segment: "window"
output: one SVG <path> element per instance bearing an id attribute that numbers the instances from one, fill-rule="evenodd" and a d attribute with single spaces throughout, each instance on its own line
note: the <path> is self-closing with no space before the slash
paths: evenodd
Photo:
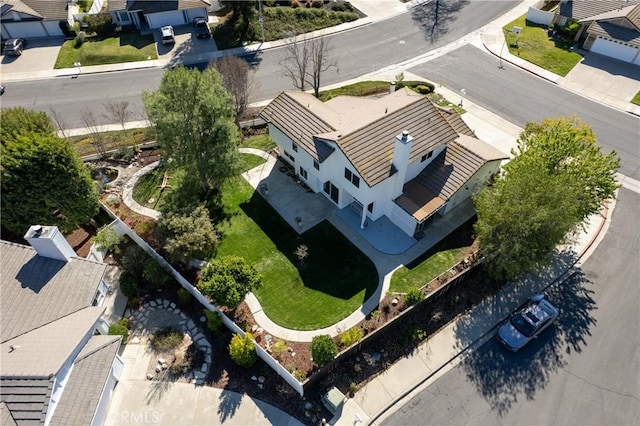
<path id="1" fill-rule="evenodd" d="M 118 18 L 120 22 L 128 22 L 130 21 L 129 14 L 127 11 L 118 11 L 117 14 L 118 14 Z"/>
<path id="2" fill-rule="evenodd" d="M 373 213 L 374 203 L 373 201 L 372 203 L 368 204 L 367 209 L 370 213 Z"/>
<path id="3" fill-rule="evenodd" d="M 320 166 L 318 162 L 318 161 L 314 160 L 313 163 L 313 167 L 317 170 L 321 169 L 320 168 Z"/>
<path id="4" fill-rule="evenodd" d="M 421 157 L 421 162 L 423 162 L 432 157 L 433 153 L 433 151 L 429 151 L 429 152 Z"/>
<path id="5" fill-rule="evenodd" d="M 360 180 L 358 176 L 357 176 L 352 172 L 349 169 L 345 168 L 345 172 L 344 175 L 347 180 L 351 182 L 354 186 L 359 187 L 359 182 Z"/>
<path id="6" fill-rule="evenodd" d="M 288 158 L 293 162 L 295 162 L 295 158 L 289 153 L 285 150 L 284 153 L 284 155 Z"/>
<path id="7" fill-rule="evenodd" d="M 299 168 L 299 172 L 300 176 L 302 176 L 305 180 L 308 179 L 307 171 L 301 166 Z"/>
<path id="8" fill-rule="evenodd" d="M 298 152 L 298 145 L 294 142 L 292 142 L 292 148 L 294 152 Z"/>

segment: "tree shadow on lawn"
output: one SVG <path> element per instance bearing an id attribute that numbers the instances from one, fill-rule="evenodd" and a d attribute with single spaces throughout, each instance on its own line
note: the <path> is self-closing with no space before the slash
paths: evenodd
<path id="1" fill-rule="evenodd" d="M 469 2 L 469 0 L 433 0 L 435 1 L 422 2 L 411 9 L 412 18 L 417 22 L 425 34 L 427 40 L 433 43 L 437 41 L 443 35 L 447 34 L 450 29 L 450 25 L 456 21 L 457 15 Z"/>
<path id="2" fill-rule="evenodd" d="M 241 209 L 255 222 L 279 250 L 298 271 L 304 286 L 344 300 L 351 299 L 364 288 L 365 292 L 363 302 L 373 295 L 378 285 L 378 275 L 374 263 L 326 220 L 299 236 L 259 194 L 254 193 L 249 201 L 240 205 Z M 294 253 L 301 244 L 307 245 L 309 256 L 302 264 Z"/>
<path id="3" fill-rule="evenodd" d="M 462 363 L 468 379 L 475 384 L 479 392 L 499 416 L 505 415 L 522 394 L 529 400 L 533 400 L 537 391 L 545 388 L 551 375 L 556 373 L 567 364 L 566 356 L 574 352 L 580 352 L 587 344 L 585 338 L 591 334 L 590 329 L 596 322 L 591 311 L 597 308 L 592 297 L 591 283 L 580 269 L 572 267 L 564 279 L 544 290 L 549 299 L 559 310 L 559 317 L 552 326 L 518 352 L 512 353 L 506 350 L 494 338 L 486 347 L 470 353 Z M 466 327 L 468 330 L 475 328 L 472 317 L 468 315 L 462 321 L 462 326 L 457 326 L 457 333 Z"/>

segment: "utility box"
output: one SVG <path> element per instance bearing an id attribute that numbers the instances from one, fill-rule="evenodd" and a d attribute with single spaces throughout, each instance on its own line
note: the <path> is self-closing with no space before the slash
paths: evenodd
<path id="1" fill-rule="evenodd" d="M 322 396 L 322 401 L 325 407 L 334 415 L 343 404 L 346 398 L 344 394 L 340 390 L 333 386 L 327 393 Z"/>

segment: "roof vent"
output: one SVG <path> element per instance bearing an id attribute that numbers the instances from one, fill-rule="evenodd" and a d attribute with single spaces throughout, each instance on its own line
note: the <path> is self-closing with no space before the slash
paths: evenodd
<path id="1" fill-rule="evenodd" d="M 34 225 L 32 229 L 34 233 L 34 236 L 40 236 L 42 233 L 42 226 L 40 225 Z"/>

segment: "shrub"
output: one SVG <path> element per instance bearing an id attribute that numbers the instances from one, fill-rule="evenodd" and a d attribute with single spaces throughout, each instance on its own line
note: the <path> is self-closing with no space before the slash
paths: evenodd
<path id="1" fill-rule="evenodd" d="M 131 320 L 129 318 L 123 317 L 118 320 L 118 324 L 120 324 L 124 326 L 128 329 L 130 329 L 131 324 Z"/>
<path id="2" fill-rule="evenodd" d="M 353 327 L 338 335 L 340 342 L 343 346 L 348 347 L 358 342 L 365 335 L 362 329 L 358 327 Z"/>
<path id="3" fill-rule="evenodd" d="M 406 293 L 405 298 L 405 302 L 410 306 L 414 305 L 422 301 L 425 297 L 423 292 L 419 289 L 411 289 Z"/>
<path id="4" fill-rule="evenodd" d="M 298 1 L 300 0 L 292 0 L 291 3 L 291 7 L 294 8 L 300 8 L 301 6 L 300 2 Z"/>
<path id="5" fill-rule="evenodd" d="M 313 359 L 315 364 L 321 366 L 333 360 L 338 353 L 338 349 L 336 344 L 333 340 L 330 335 L 319 335 L 312 338 L 311 351 Z"/>
<path id="6" fill-rule="evenodd" d="M 340 1 L 333 2 L 331 5 L 331 9 L 332 11 L 343 12 L 352 12 L 354 9 L 352 5 L 348 2 L 339 0 Z"/>
<path id="7" fill-rule="evenodd" d="M 312 7 L 315 8 L 322 8 L 324 3 L 323 0 L 312 0 L 311 3 Z"/>
<path id="8" fill-rule="evenodd" d="M 195 343 L 192 343 L 187 349 L 185 353 L 185 359 L 191 369 L 199 369 L 205 361 L 205 355 L 204 351 L 197 347 Z"/>
<path id="9" fill-rule="evenodd" d="M 178 356 L 174 362 L 173 362 L 169 368 L 170 373 L 177 376 L 184 374 L 189 370 L 189 364 L 185 358 L 181 356 Z"/>
<path id="10" fill-rule="evenodd" d="M 123 343 L 124 343 L 128 340 L 129 332 L 128 328 L 124 325 L 118 322 L 109 326 L 108 334 L 111 335 L 121 335 Z"/>
<path id="11" fill-rule="evenodd" d="M 151 221 L 142 221 L 144 222 L 139 222 L 135 224 L 134 224 L 133 228 L 135 232 L 139 235 L 144 236 L 150 234 L 154 228 L 155 224 L 155 222 Z"/>
<path id="12" fill-rule="evenodd" d="M 435 86 L 429 82 L 421 81 L 412 81 L 396 80 L 396 90 L 400 89 L 404 87 L 407 87 L 419 93 L 425 94 L 433 92 L 435 90 Z M 422 89 L 418 89 L 419 86 Z"/>
<path id="13" fill-rule="evenodd" d="M 122 237 L 118 236 L 115 230 L 107 225 L 103 225 L 98 231 L 96 236 L 94 237 L 93 242 L 98 250 L 103 251 L 112 251 L 115 253 L 119 253 L 120 250 L 119 245 L 122 241 Z"/>
<path id="14" fill-rule="evenodd" d="M 135 156 L 135 149 L 132 147 L 122 147 L 120 148 L 119 148 L 111 154 L 111 157 L 116 160 L 121 160 L 128 163 L 132 161 Z"/>
<path id="15" fill-rule="evenodd" d="M 139 294 L 137 281 L 129 272 L 125 271 L 120 275 L 119 282 L 121 293 L 128 298 L 137 298 Z"/>
<path id="16" fill-rule="evenodd" d="M 196 286 L 206 295 L 210 297 L 217 303 L 233 309 L 242 301 L 248 292 L 258 287 L 261 282 L 261 278 L 256 269 L 245 261 L 242 257 L 236 256 L 226 256 L 218 259 L 214 259 L 202 270 L 202 279 Z"/>
<path id="17" fill-rule="evenodd" d="M 173 278 L 158 262 L 154 260 L 150 260 L 144 265 L 143 272 L 143 278 L 149 282 L 154 288 L 167 288 L 174 284 L 175 282 Z"/>
<path id="18" fill-rule="evenodd" d="M 212 311 L 206 310 L 204 311 L 206 319 L 207 327 L 211 332 L 216 333 L 220 331 L 223 325 L 223 321 L 219 313 Z"/>
<path id="19" fill-rule="evenodd" d="M 271 347 L 271 350 L 274 355 L 280 355 L 287 351 L 287 346 L 286 342 L 282 340 L 278 340 L 278 341 L 274 343 Z"/>
<path id="20" fill-rule="evenodd" d="M 189 291 L 184 288 L 180 288 L 177 292 L 178 300 L 179 304 L 183 307 L 188 306 L 191 302 L 193 298 Z"/>
<path id="21" fill-rule="evenodd" d="M 431 92 L 431 89 L 428 87 L 424 85 L 419 85 L 415 87 L 415 91 L 421 94 L 427 94 Z"/>
<path id="22" fill-rule="evenodd" d="M 162 215 L 158 222 L 158 230 L 167 253 L 170 259 L 181 262 L 186 263 L 192 258 L 203 259 L 207 258 L 214 254 L 218 243 L 218 238 L 208 212 L 204 205 L 200 205 L 195 208 L 186 212 L 170 211 Z"/>
<path id="23" fill-rule="evenodd" d="M 233 361 L 238 365 L 247 368 L 251 367 L 256 362 L 257 356 L 254 345 L 252 336 L 250 333 L 246 333 L 244 338 L 238 334 L 234 334 L 229 345 L 229 353 Z"/>
<path id="24" fill-rule="evenodd" d="M 84 31 L 80 31 L 76 36 L 74 39 L 74 47 L 76 48 L 80 48 L 84 42 L 86 37 L 86 33 Z"/>
<path id="25" fill-rule="evenodd" d="M 94 32 L 101 36 L 107 35 L 112 33 L 115 28 L 115 26 L 112 21 L 111 15 L 108 13 L 99 13 L 97 14 L 85 15 L 83 20 L 87 25 L 87 30 L 90 32 Z"/>
<path id="26" fill-rule="evenodd" d="M 147 253 L 140 247 L 134 244 L 127 247 L 123 252 L 120 261 L 122 267 L 137 280 L 142 279 L 145 265 L 151 260 Z"/>
<path id="27" fill-rule="evenodd" d="M 163 327 L 153 333 L 153 336 L 151 342 L 152 346 L 157 350 L 168 350 L 177 348 L 182 342 L 184 338 L 183 334 L 179 331 L 171 327 Z"/>

